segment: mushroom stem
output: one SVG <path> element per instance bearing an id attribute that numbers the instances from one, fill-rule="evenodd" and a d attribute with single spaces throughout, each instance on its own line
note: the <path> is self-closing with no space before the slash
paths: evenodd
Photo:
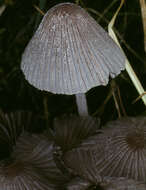
<path id="1" fill-rule="evenodd" d="M 76 99 L 76 101 L 78 112 L 80 116 L 88 116 L 89 114 L 88 113 L 88 109 L 86 97 L 85 93 L 80 93 L 75 95 Z"/>

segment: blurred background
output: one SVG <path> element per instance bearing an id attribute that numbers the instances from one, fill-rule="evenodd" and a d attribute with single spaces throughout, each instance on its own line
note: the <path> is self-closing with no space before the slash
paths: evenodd
<path id="1" fill-rule="evenodd" d="M 44 13 L 53 6 L 59 3 L 66 2 L 66 1 L 56 0 L 0 0 L 0 109 L 6 112 L 17 110 L 29 110 L 41 115 L 43 117 L 53 118 L 67 113 L 77 113 L 77 110 L 74 96 L 56 95 L 49 93 L 40 91 L 31 86 L 24 78 L 23 74 L 20 69 L 21 57 L 24 50 L 27 44 L 36 30 L 43 16 L 42 15 L 39 10 L 42 10 Z M 112 120 L 124 115 L 133 116 L 142 115 L 146 115 L 145 107 L 142 101 L 140 100 L 133 104 L 132 102 L 139 96 L 126 71 L 123 71 L 117 78 L 110 82 L 108 86 L 104 87 L 100 86 L 92 89 L 87 93 L 87 98 L 90 115 L 101 117 L 101 122 L 104 123 L 110 120 Z M 133 68 L 145 89 L 146 89 L 146 61 L 144 49 L 144 36 L 141 13 L 140 2 L 139 0 L 127 0 L 124 4 L 117 18 L 115 25 L 115 31 L 121 45 Z M 106 30 L 109 22 L 120 4 L 120 0 L 98 0 L 96 1 L 90 0 L 72 1 L 67 0 L 67 2 L 77 3 L 88 11 L 91 16 L 95 18 L 100 25 Z M 115 106 L 116 103 L 118 107 Z"/>

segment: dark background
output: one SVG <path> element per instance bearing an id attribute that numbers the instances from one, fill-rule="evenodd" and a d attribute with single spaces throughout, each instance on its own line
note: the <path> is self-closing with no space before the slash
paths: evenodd
<path id="1" fill-rule="evenodd" d="M 42 92 L 29 85 L 27 81 L 26 82 L 20 68 L 21 56 L 26 46 L 42 18 L 41 14 L 34 8 L 35 4 L 45 12 L 53 6 L 64 1 L 58 0 L 0 0 L 0 6 L 4 4 L 7 6 L 0 18 L 0 107 L 3 111 L 8 112 L 16 110 L 28 110 L 40 114 L 42 117 L 47 116 L 51 118 L 67 113 L 77 113 L 77 110 L 74 96 L 56 95 L 49 93 Z M 107 96 L 111 93 L 113 89 L 117 98 L 119 106 L 121 107 L 118 91 L 119 88 L 122 103 L 125 110 L 126 114 L 130 116 L 145 115 L 145 107 L 141 99 L 134 104 L 131 102 L 139 96 L 128 75 L 125 70 L 114 81 L 114 86 L 111 82 L 107 87 L 97 87 L 90 90 L 87 94 L 88 105 L 90 114 L 96 116 L 100 116 L 102 123 L 118 118 L 118 113 L 116 109 L 114 100 L 112 95 L 106 105 L 104 102 Z M 119 14 L 116 21 L 115 28 L 121 44 L 131 64 L 145 89 L 146 89 L 146 70 L 144 48 L 143 41 L 144 43 L 140 6 L 138 0 L 130 0 L 126 1 Z M 107 26 L 114 13 L 118 7 L 120 2 L 119 0 L 100 0 L 96 1 L 90 0 L 83 0 L 78 4 L 85 8 L 90 8 L 95 10 L 97 14 L 94 14 L 90 11 L 89 13 L 107 30 Z M 125 114 L 120 107 L 121 115 Z M 66 1 L 68 2 L 76 2 L 74 1 Z"/>

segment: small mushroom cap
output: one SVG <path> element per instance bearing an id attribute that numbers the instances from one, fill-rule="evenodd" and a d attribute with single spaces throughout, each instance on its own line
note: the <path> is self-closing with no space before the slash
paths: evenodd
<path id="1" fill-rule="evenodd" d="M 109 36 L 107 32 L 82 8 L 72 3 L 62 3 L 50 9 L 45 15 L 36 32 L 27 46 L 23 54 L 22 59 L 21 68 L 25 76 L 26 80 L 36 88 L 58 94 L 70 94 L 84 93 L 95 86 L 104 85 L 108 85 L 109 77 L 113 78 L 125 69 L 125 56 L 121 50 Z"/>
<path id="2" fill-rule="evenodd" d="M 83 140 L 92 135 L 96 133 L 96 132 L 99 128 L 99 123 L 100 123 L 99 119 L 89 116 L 82 116 L 70 115 L 66 115 L 59 118 L 56 118 L 54 122 L 54 140 L 56 144 L 60 147 L 63 152 L 69 151 L 70 150 L 79 145 Z"/>
<path id="3" fill-rule="evenodd" d="M 18 111 L 7 113 L 0 111 L 0 158 L 4 158 L 4 157 L 9 155 L 13 149 L 13 147 L 15 144 L 19 136 L 23 130 L 28 130 L 32 129 L 35 125 L 35 129 L 39 124 L 39 119 L 36 115 L 31 112 L 25 111 Z"/>
<path id="4" fill-rule="evenodd" d="M 103 129 L 103 134 L 99 134 L 99 138 L 96 138 L 95 143 L 99 144 L 100 143 L 104 147 L 103 152 L 100 152 L 98 147 L 96 146 L 95 145 L 96 150 L 94 155 L 96 159 L 96 166 L 101 176 L 123 177 L 130 178 L 136 180 L 142 181 L 146 181 L 146 117 L 136 117 L 138 118 L 130 117 L 126 117 L 128 118 L 124 118 L 114 121 L 108 122 L 105 129 Z"/>
<path id="5" fill-rule="evenodd" d="M 28 189 L 31 190 L 37 190 L 35 189 L 44 190 L 53 190 L 53 188 L 49 187 L 49 183 L 43 177 L 37 173 L 36 172 L 35 167 L 34 169 L 31 165 L 27 164 L 24 162 L 12 160 L 8 160 L 10 161 L 1 161 L 0 164 L 0 190 L 17 190 L 15 189 L 24 190 Z"/>
<path id="6" fill-rule="evenodd" d="M 146 182 L 146 117 L 138 117 L 136 118 L 132 117 L 123 118 L 118 120 L 107 123 L 106 128 L 100 131 L 101 133 L 91 136 L 82 142 L 78 147 L 71 150 L 67 152 L 64 156 L 64 160 L 67 166 L 70 168 L 81 177 L 91 181 L 95 183 L 99 181 L 99 176 L 124 177 L 135 180 L 142 181 Z"/>
<path id="7" fill-rule="evenodd" d="M 47 178 L 48 182 L 54 186 L 60 185 L 65 183 L 68 182 L 69 178 L 69 177 L 62 173 L 62 172 L 58 167 L 54 159 L 54 145 L 52 141 L 48 141 L 46 136 L 44 135 L 39 135 L 31 134 L 24 132 L 26 133 L 22 133 L 22 134 L 17 141 L 15 148 L 13 152 L 12 157 L 16 158 L 16 160 L 18 160 L 29 163 L 31 165 L 35 168 Z"/>
<path id="8" fill-rule="evenodd" d="M 90 137 L 86 139 L 88 140 L 84 140 L 77 148 L 73 148 L 73 149 L 64 154 L 63 158 L 64 162 L 74 175 L 78 175 L 79 176 L 83 179 L 88 181 L 94 184 L 97 184 L 102 181 L 102 177 L 101 177 L 98 169 L 96 166 L 96 164 L 98 161 L 95 156 L 97 153 L 102 157 L 103 157 L 102 153 L 104 153 L 104 147 L 101 143 L 100 145 L 100 140 L 97 144 L 96 139 L 96 138 L 98 139 L 99 134 L 92 137 L 94 138 Z"/>

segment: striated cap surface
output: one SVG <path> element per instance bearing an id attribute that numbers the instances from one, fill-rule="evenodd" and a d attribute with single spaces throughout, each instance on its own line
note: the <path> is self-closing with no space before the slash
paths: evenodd
<path id="1" fill-rule="evenodd" d="M 100 182 L 99 176 L 104 177 L 102 176 L 117 177 L 124 177 L 130 179 L 146 182 L 146 117 L 128 117 L 109 122 L 106 124 L 106 128 L 99 131 L 102 132 L 89 137 L 81 143 L 78 147 L 71 150 L 67 152 L 64 156 L 64 160 L 67 166 L 73 170 L 77 174 L 81 177 L 95 183 Z"/>
<path id="2" fill-rule="evenodd" d="M 120 49 L 109 36 L 107 32 L 82 8 L 72 3 L 62 3 L 50 9 L 45 15 L 37 30 L 24 51 L 22 58 L 21 68 L 25 76 L 26 80 L 36 88 L 58 94 L 71 94 L 84 93 L 95 86 L 106 85 L 109 80 L 109 76 L 113 78 L 121 72 L 125 67 L 125 57 Z"/>
<path id="3" fill-rule="evenodd" d="M 20 161 L 29 163 L 31 165 L 35 168 L 37 168 L 40 173 L 41 173 L 47 178 L 48 182 L 54 186 L 60 185 L 68 181 L 69 179 L 69 177 L 62 173 L 62 171 L 58 168 L 54 159 L 54 146 L 52 141 L 48 141 L 47 137 L 44 135 L 43 134 L 39 135 L 31 134 L 25 132 L 21 134 L 21 135 L 17 141 L 15 148 L 12 155 L 16 160 L 20 160 Z"/>
<path id="4" fill-rule="evenodd" d="M 102 176 L 124 177 L 136 180 L 142 181 L 146 181 L 146 118 L 144 117 L 126 117 L 128 118 L 123 118 L 118 120 L 107 123 L 106 127 L 107 127 L 103 132 L 104 141 L 100 142 L 103 144 L 104 148 L 104 154 L 102 155 L 98 152 L 95 157 L 98 162 L 96 162 L 96 166 Z M 97 144 L 98 142 L 98 138 L 96 142 Z"/>
<path id="5" fill-rule="evenodd" d="M 57 145 L 60 146 L 62 151 L 65 152 L 66 152 L 78 146 L 84 140 L 88 137 L 96 133 L 96 132 L 99 128 L 99 123 L 100 123 L 99 119 L 89 116 L 81 116 L 79 117 L 75 115 L 66 115 L 59 118 L 56 118 L 54 122 L 54 130 L 55 128 L 54 140 Z"/>
<path id="6" fill-rule="evenodd" d="M 0 190 L 27 190 L 25 189 L 34 190 L 38 189 L 41 190 L 54 190 L 53 188 L 49 187 L 49 184 L 47 180 L 43 178 L 43 176 L 37 173 L 36 172 L 35 167 L 34 169 L 31 165 L 24 163 L 26 162 L 21 162 L 14 160 L 6 161 L 6 160 L 0 162 Z"/>

